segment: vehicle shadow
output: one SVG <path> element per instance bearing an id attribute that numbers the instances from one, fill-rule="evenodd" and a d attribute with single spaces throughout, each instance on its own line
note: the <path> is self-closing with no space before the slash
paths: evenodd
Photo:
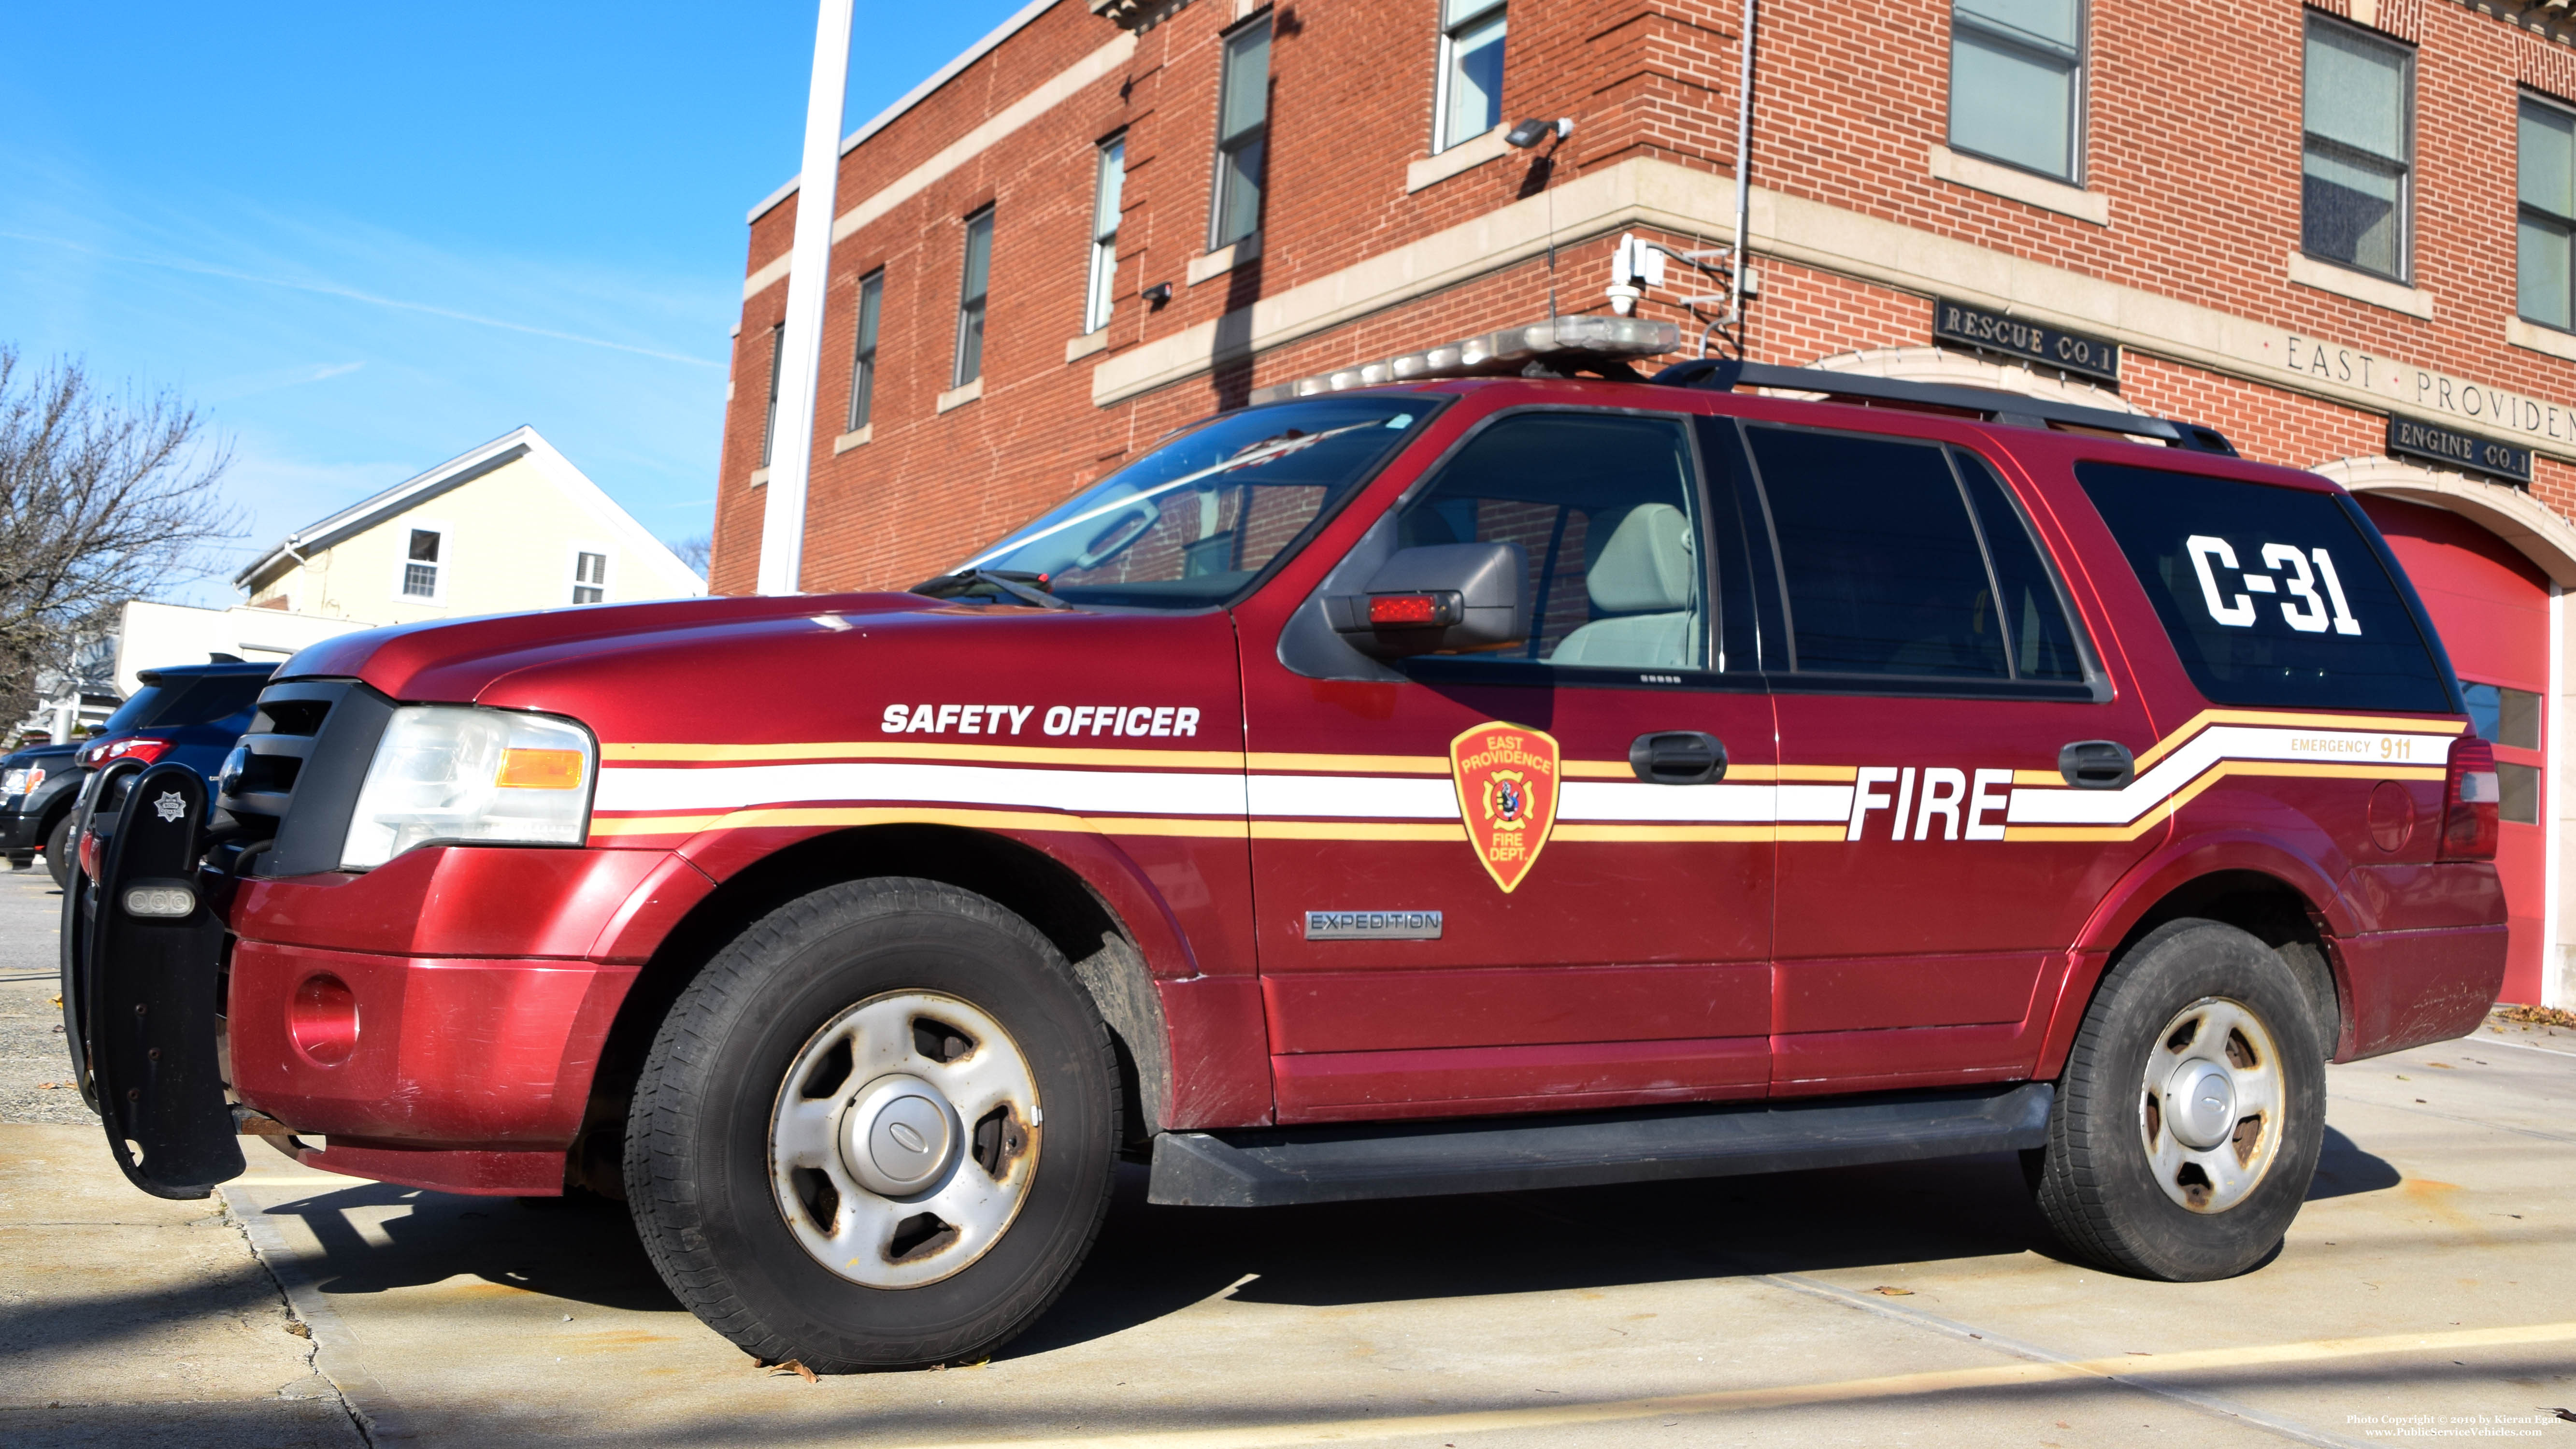
<path id="1" fill-rule="evenodd" d="M 2398 1186 L 2404 1177 L 2392 1164 L 2360 1147 L 2340 1131 L 2330 1126 L 2325 1129 L 2322 1152 L 2316 1174 L 2305 1200 L 2311 1202 L 2384 1190 Z"/>
<path id="2" fill-rule="evenodd" d="M 323 1258 L 306 1266 L 324 1294 L 367 1294 L 440 1284 L 460 1276 L 579 1303 L 635 1311 L 683 1311 L 651 1265 L 623 1205 L 595 1197 L 526 1200 L 451 1195 L 388 1184 L 368 1184 L 275 1203 L 264 1214 L 300 1219 L 322 1248 Z M 364 1213 L 385 1242 L 372 1241 L 351 1218 L 351 1212 L 398 1206 L 408 1211 Z"/>

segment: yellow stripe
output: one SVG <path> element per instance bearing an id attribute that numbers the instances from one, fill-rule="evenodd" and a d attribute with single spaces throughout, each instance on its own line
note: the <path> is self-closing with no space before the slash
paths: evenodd
<path id="1" fill-rule="evenodd" d="M 931 760 L 1023 764 L 1123 767 L 1133 769 L 1243 769 L 1244 755 L 1234 751 L 1208 750 L 1087 748 L 887 742 L 821 742 L 759 745 L 602 743 L 602 762 L 730 762 L 861 759 Z"/>
<path id="2" fill-rule="evenodd" d="M 1841 843 L 1846 840 L 1848 831 L 1845 824 L 1813 824 L 1809 825 L 1784 825 L 1776 827 L 1776 838 L 1783 842 L 1830 842 Z"/>
<path id="3" fill-rule="evenodd" d="M 2136 769 L 2141 773 L 2209 726 L 2220 725 L 2278 726 L 2319 730 L 2344 730 L 2392 733 L 2457 734 L 2466 729 L 2465 721 L 2219 709 L 2204 710 L 2135 759 Z"/>
<path id="4" fill-rule="evenodd" d="M 1592 842 L 1769 842 L 1775 839 L 1778 827 L 1770 824 L 1742 825 L 1687 825 L 1650 824 L 1644 825 L 1586 823 L 1557 825 L 1552 834 L 1553 840 Z"/>
<path id="5" fill-rule="evenodd" d="M 2313 778 L 2446 780 L 2447 768 L 2252 761 L 2221 761 L 2130 823 L 2122 826 L 2007 826 L 2005 841 L 2132 841 L 2172 816 L 2222 779 L 2231 776 Z"/>
<path id="6" fill-rule="evenodd" d="M 1420 774 L 1447 776 L 1451 771 L 1450 762 L 1444 757 L 1388 755 L 1346 755 L 1323 753 L 1254 752 L 1247 757 L 1251 769 L 1309 773 Z"/>
<path id="7" fill-rule="evenodd" d="M 2061 772 L 2056 770 L 2017 770 L 2013 772 L 2012 784 L 2017 787 L 2064 787 L 2066 782 Z"/>
<path id="8" fill-rule="evenodd" d="M 2206 1348 L 2069 1361 L 2016 1361 L 1852 1379 L 1622 1399 L 1316 1421 L 980 1440 L 942 1439 L 944 1449 L 1088 1449 L 1114 1445 L 1145 1449 L 1270 1449 L 1279 1446 L 1402 1439 L 1447 1440 L 1500 1431 L 1564 1431 L 1578 1426 L 1918 1398 L 1988 1389 L 2008 1394 L 2065 1382 L 2136 1381 L 2388 1356 L 2447 1355 L 2461 1351 L 2519 1348 L 2576 1341 L 2576 1321 L 2492 1328 Z"/>
<path id="9" fill-rule="evenodd" d="M 945 824 L 987 829 L 1071 832 L 1120 835 L 1244 838 L 1246 824 L 1239 818 L 1086 817 L 1052 812 L 930 808 L 755 808 L 705 814 L 604 819 L 592 822 L 591 836 L 640 836 L 693 834 L 712 830 L 763 827 L 850 826 L 893 824 Z"/>

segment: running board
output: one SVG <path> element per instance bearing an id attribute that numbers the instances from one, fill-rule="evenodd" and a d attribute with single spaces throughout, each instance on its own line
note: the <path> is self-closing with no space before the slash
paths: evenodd
<path id="1" fill-rule="evenodd" d="M 1762 1173 L 1958 1156 L 2043 1146 L 2054 1090 L 2045 1082 L 2003 1087 L 1839 1100 L 1714 1105 L 1550 1117 L 1161 1133 L 1154 1140 L 1148 1201 L 1170 1205 L 1241 1207 L 1504 1191 Z"/>

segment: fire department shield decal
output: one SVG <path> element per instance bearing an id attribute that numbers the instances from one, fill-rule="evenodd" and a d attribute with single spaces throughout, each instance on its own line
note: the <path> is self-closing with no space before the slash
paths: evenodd
<path id="1" fill-rule="evenodd" d="M 1506 723 L 1490 722 L 1470 728 L 1453 739 L 1449 750 L 1461 813 L 1470 844 L 1502 892 L 1511 893 L 1525 877 L 1550 836 L 1557 814 L 1560 755 L 1558 741 L 1544 732 Z"/>

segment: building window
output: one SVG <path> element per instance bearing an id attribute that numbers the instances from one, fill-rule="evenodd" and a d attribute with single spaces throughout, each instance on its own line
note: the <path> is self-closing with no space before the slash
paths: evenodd
<path id="1" fill-rule="evenodd" d="M 783 324 L 771 329 L 770 338 L 771 342 L 767 400 L 764 421 L 759 466 L 765 470 L 771 465 L 777 419 L 783 358 Z"/>
<path id="2" fill-rule="evenodd" d="M 2411 149 L 2411 52 L 2339 22 L 2310 14 L 2307 22 L 2304 75 L 2303 248 L 2310 255 L 2401 281 L 2406 280 Z"/>
<path id="3" fill-rule="evenodd" d="M 1435 101 L 1435 131 L 1431 149 L 1436 153 L 1487 132 L 1500 122 L 1506 11 L 1502 0 L 1444 0 Z"/>
<path id="4" fill-rule="evenodd" d="M 1102 144 L 1097 153 L 1096 188 L 1083 331 L 1088 334 L 1105 328 L 1110 321 L 1116 269 L 1116 246 L 1122 200 L 1124 169 L 1124 137 Z"/>
<path id="5" fill-rule="evenodd" d="M 958 318 L 952 388 L 961 387 L 981 376 L 994 215 L 993 208 L 988 206 L 967 220 L 960 307 Z"/>
<path id="6" fill-rule="evenodd" d="M 2085 10 L 2083 0 L 1954 0 L 1952 19 L 1949 142 L 1954 148 L 2074 184 L 2081 184 Z"/>
<path id="7" fill-rule="evenodd" d="M 870 424 L 884 277 L 884 270 L 880 269 L 862 280 L 859 286 L 855 354 L 845 432 L 855 432 Z"/>
<path id="8" fill-rule="evenodd" d="M 1210 250 L 1222 249 L 1254 235 L 1259 230 L 1265 170 L 1269 90 L 1268 63 L 1271 35 L 1271 18 L 1266 15 L 1225 37 Z"/>
<path id="9" fill-rule="evenodd" d="M 400 593 L 407 598 L 434 600 L 439 596 L 442 534 L 435 530 L 415 528 L 409 531 L 407 554 L 403 569 Z"/>
<path id="10" fill-rule="evenodd" d="M 2571 264 L 2571 250 L 2576 250 L 2576 113 L 2526 96 L 2520 104 L 2519 133 L 2518 313 L 2526 319 L 2562 330 L 2576 330 L 2571 283 L 2576 267 Z"/>
<path id="11" fill-rule="evenodd" d="M 600 603 L 604 601 L 608 557 L 602 552 L 576 551 L 574 558 L 573 582 L 571 600 L 575 605 Z"/>

